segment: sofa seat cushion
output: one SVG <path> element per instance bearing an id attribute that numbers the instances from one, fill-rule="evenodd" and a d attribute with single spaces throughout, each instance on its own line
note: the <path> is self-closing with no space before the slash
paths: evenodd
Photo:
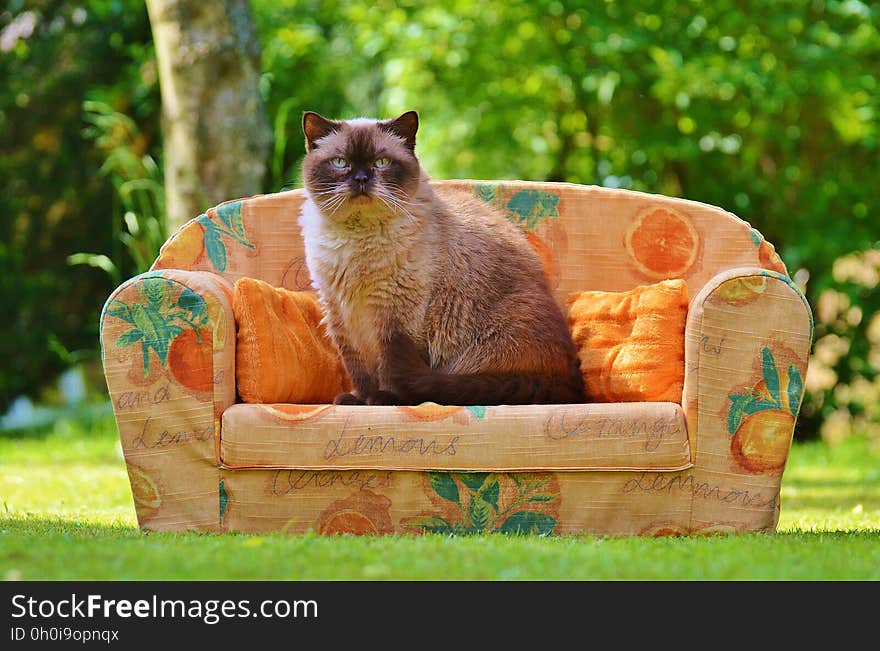
<path id="1" fill-rule="evenodd" d="M 222 465 L 233 468 L 358 469 L 492 471 L 541 470 L 680 470 L 692 464 L 683 411 L 679 405 L 667 402 L 641 403 L 615 403 L 470 407 L 444 406 L 426 402 L 418 406 L 365 406 L 277 404 L 237 404 L 226 409 L 222 417 L 220 451 Z"/>

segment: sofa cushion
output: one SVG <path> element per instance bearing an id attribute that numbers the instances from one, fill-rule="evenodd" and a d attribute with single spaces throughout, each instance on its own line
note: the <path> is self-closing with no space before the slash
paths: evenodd
<path id="1" fill-rule="evenodd" d="M 242 400 L 251 403 L 289 402 L 294 403 L 331 402 L 336 395 L 350 389 L 350 382 L 339 355 L 321 323 L 323 314 L 314 294 L 307 292 L 297 292 L 274 287 L 265 282 L 250 278 L 241 278 L 235 283 L 233 309 L 237 326 L 236 369 L 236 386 Z"/>
<path id="2" fill-rule="evenodd" d="M 681 403 L 684 375 L 684 335 L 688 305 L 687 287 L 684 280 L 676 279 L 638 287 L 622 292 L 588 291 L 571 294 L 568 300 L 569 309 L 568 322 L 579 353 L 587 400 L 600 402 L 643 401 L 669 401 Z"/>
<path id="3" fill-rule="evenodd" d="M 668 403 L 635 403 L 458 407 L 425 403 L 415 407 L 276 404 L 239 404 L 229 407 L 222 416 L 220 453 L 223 466 L 237 468 L 355 469 L 420 469 L 475 471 L 550 470 L 674 470 L 690 467 L 690 452 L 683 412 L 678 404 Z"/>

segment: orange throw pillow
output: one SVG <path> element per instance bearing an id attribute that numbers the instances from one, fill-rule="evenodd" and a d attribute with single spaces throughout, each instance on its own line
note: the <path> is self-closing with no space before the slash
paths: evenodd
<path id="1" fill-rule="evenodd" d="M 249 403 L 330 403 L 338 393 L 350 390 L 350 382 L 337 350 L 320 322 L 323 314 L 316 297 L 308 292 L 297 292 L 271 286 L 265 282 L 250 278 L 241 278 L 234 285 L 233 310 L 237 326 L 236 369 L 237 390 L 241 399 Z"/>
<path id="2" fill-rule="evenodd" d="M 570 294 L 568 300 L 570 329 L 579 354 L 587 399 L 596 402 L 655 401 L 681 402 L 684 374 L 684 335 L 688 304 L 687 287 L 684 280 L 678 279 L 641 286 L 625 292 L 586 291 Z"/>

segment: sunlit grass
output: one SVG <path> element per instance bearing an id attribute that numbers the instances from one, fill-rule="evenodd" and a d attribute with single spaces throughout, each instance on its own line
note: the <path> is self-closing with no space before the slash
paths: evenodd
<path id="1" fill-rule="evenodd" d="M 820 443 L 799 444 L 794 447 L 783 480 L 781 495 L 782 506 L 778 530 L 783 531 L 847 531 L 870 530 L 880 533 L 880 454 L 863 439 L 849 439 L 833 447 Z"/>
<path id="2" fill-rule="evenodd" d="M 155 579 L 239 579 L 341 580 L 428 579 L 503 580 L 507 579 L 740 580 L 758 579 L 817 580 L 880 579 L 880 457 L 863 439 L 853 439 L 833 448 L 821 443 L 795 444 L 783 482 L 781 515 L 778 534 L 653 539 L 637 538 L 537 538 L 488 535 L 460 538 L 438 536 L 369 538 L 268 535 L 146 534 L 138 531 L 131 495 L 112 419 L 100 419 L 90 423 L 61 422 L 48 434 L 0 440 L 0 579 Z"/>

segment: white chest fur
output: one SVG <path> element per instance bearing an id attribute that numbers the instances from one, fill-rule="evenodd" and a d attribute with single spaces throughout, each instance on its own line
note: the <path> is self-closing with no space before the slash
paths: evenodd
<path id="1" fill-rule="evenodd" d="M 377 223 L 371 219 L 368 223 L 353 217 L 347 223 L 327 222 L 311 199 L 304 202 L 300 218 L 307 265 L 314 285 L 325 310 L 343 323 L 349 341 L 360 353 L 366 363 L 372 366 L 378 362 L 381 334 L 388 331 L 388 320 L 392 319 L 412 336 L 419 338 L 425 311 L 428 260 L 418 260 L 419 239 L 417 230 L 408 219 L 397 218 Z"/>

